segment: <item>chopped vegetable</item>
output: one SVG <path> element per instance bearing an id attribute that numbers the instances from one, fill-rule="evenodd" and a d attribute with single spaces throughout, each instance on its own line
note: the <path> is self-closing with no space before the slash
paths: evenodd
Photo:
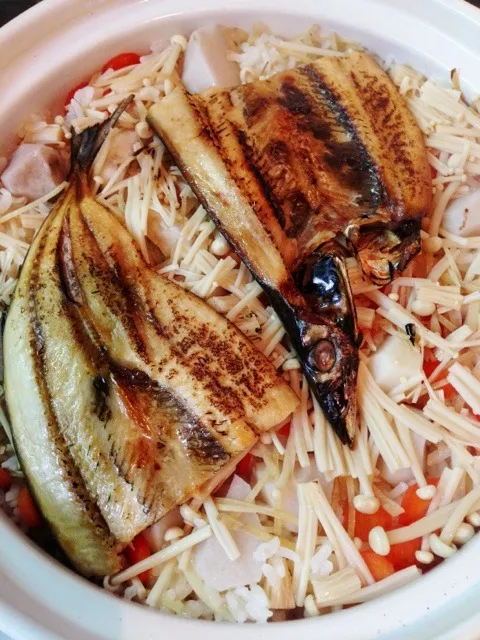
<path id="1" fill-rule="evenodd" d="M 102 67 L 102 73 L 110 69 L 115 71 L 126 67 L 138 64 L 140 61 L 140 56 L 136 53 L 130 52 L 126 52 L 117 55 L 108 60 Z"/>
<path id="2" fill-rule="evenodd" d="M 395 573 L 395 568 L 391 561 L 386 557 L 381 556 L 372 551 L 363 551 L 361 555 L 376 582 L 388 577 Z"/>
<path id="3" fill-rule="evenodd" d="M 46 144 L 38 143 L 23 143 L 14 152 L 6 169 L 3 173 L 1 179 L 4 187 L 9 190 L 11 194 L 20 197 L 24 197 L 32 201 L 45 197 L 53 191 L 64 181 L 68 169 L 59 151 Z"/>
<path id="4" fill-rule="evenodd" d="M 134 538 L 129 547 L 126 548 L 126 555 L 128 562 L 132 566 L 147 558 L 151 555 L 149 546 L 146 537 L 141 533 Z M 150 571 L 148 570 L 139 574 L 138 578 L 145 584 L 148 580 L 150 576 Z"/>
<path id="5" fill-rule="evenodd" d="M 10 475 L 8 471 L 4 468 L 0 468 L 0 489 L 3 490 L 8 490 L 12 484 L 12 480 Z"/>
<path id="6" fill-rule="evenodd" d="M 434 359 L 424 362 L 423 369 L 424 372 L 426 377 L 429 378 L 440 363 L 437 359 Z"/>
<path id="7" fill-rule="evenodd" d="M 189 92 L 198 93 L 213 86 L 220 87 L 227 87 L 239 84 L 240 78 L 238 64 L 228 58 L 229 44 L 224 28 L 217 24 L 199 28 L 191 34 L 185 54 L 182 78 L 182 82 Z"/>
<path id="8" fill-rule="evenodd" d="M 41 523 L 41 518 L 38 510 L 34 502 L 29 490 L 26 486 L 22 486 L 19 492 L 17 500 L 18 511 L 23 524 L 29 528 L 37 528 Z"/>
<path id="9" fill-rule="evenodd" d="M 289 422 L 282 427 L 276 432 L 278 436 L 279 435 L 284 437 L 288 437 L 290 433 L 291 427 L 291 422 Z"/>
<path id="10" fill-rule="evenodd" d="M 236 468 L 236 473 L 240 476 L 244 478 L 248 478 L 252 472 L 254 460 L 253 455 L 248 452 L 239 462 Z"/>
<path id="11" fill-rule="evenodd" d="M 380 507 L 375 514 L 367 514 L 357 511 L 355 519 L 355 536 L 359 538 L 363 541 L 368 541 L 368 536 L 371 529 L 376 526 L 380 526 L 387 531 L 393 528 L 393 517 L 382 507 Z"/>
<path id="12" fill-rule="evenodd" d="M 422 499 L 416 493 L 419 487 L 418 484 L 414 484 L 407 489 L 402 499 L 401 505 L 404 511 L 399 517 L 399 524 L 402 526 L 406 526 L 425 516 L 427 512 L 430 501 L 430 499 Z M 427 480 L 428 484 L 437 485 L 438 483 L 438 478 Z"/>
<path id="13" fill-rule="evenodd" d="M 65 106 L 68 106 L 74 97 L 75 93 L 79 90 L 87 86 L 88 86 L 88 82 L 84 81 L 79 84 L 70 90 L 67 95 L 65 99 Z"/>
<path id="14" fill-rule="evenodd" d="M 386 338 L 378 349 L 370 358 L 368 366 L 377 383 L 384 392 L 389 393 L 401 383 L 402 378 L 410 378 L 421 373 L 422 361 L 422 356 L 419 350 L 412 345 L 410 341 L 404 339 L 398 335 L 391 335 Z"/>
<path id="15" fill-rule="evenodd" d="M 434 358 L 430 360 L 425 362 L 423 366 L 423 370 L 426 377 L 429 378 L 433 373 L 437 367 L 440 363 L 440 361 Z M 449 383 L 448 383 L 441 387 L 445 399 L 449 399 L 456 393 L 456 389 Z M 436 379 L 436 381 L 440 381 L 444 379 L 448 373 L 447 369 L 442 370 Z"/>
<path id="16" fill-rule="evenodd" d="M 441 387 L 442 392 L 443 390 L 444 398 L 447 400 L 453 396 L 456 392 L 456 390 L 453 386 L 452 384 L 448 383 Z"/>
<path id="17" fill-rule="evenodd" d="M 390 546 L 390 552 L 387 557 L 387 558 L 393 565 L 396 571 L 403 569 L 416 563 L 415 553 L 421 549 L 421 538 L 417 538 L 412 540 Z"/>

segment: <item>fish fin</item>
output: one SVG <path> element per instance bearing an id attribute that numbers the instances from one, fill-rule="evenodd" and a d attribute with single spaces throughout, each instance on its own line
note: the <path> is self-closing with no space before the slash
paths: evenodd
<path id="1" fill-rule="evenodd" d="M 372 221 L 368 224 L 368 218 L 366 223 L 362 224 L 356 233 L 349 235 L 349 245 L 356 255 L 364 274 L 375 284 L 382 286 L 389 284 L 397 275 L 403 271 L 411 260 L 419 253 L 421 248 L 420 233 L 421 224 L 419 220 L 408 220 L 404 222 L 395 229 L 384 223 Z"/>
<path id="2" fill-rule="evenodd" d="M 134 95 L 132 94 L 120 103 L 110 117 L 102 123 L 98 123 L 86 129 L 80 133 L 76 133 L 72 128 L 71 151 L 71 161 L 70 176 L 77 170 L 83 172 L 87 172 L 91 166 L 96 156 L 111 130 L 116 124 L 122 114 L 134 99 Z"/>

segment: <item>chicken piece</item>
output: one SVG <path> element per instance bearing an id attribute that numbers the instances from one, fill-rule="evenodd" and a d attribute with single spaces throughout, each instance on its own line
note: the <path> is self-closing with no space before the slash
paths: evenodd
<path id="1" fill-rule="evenodd" d="M 56 150 L 46 145 L 38 144 L 23 143 L 14 152 L 7 167 L 1 175 L 1 180 L 6 188 L 16 197 L 26 197 L 30 202 L 42 197 L 50 192 L 65 179 L 67 169 L 63 160 Z"/>

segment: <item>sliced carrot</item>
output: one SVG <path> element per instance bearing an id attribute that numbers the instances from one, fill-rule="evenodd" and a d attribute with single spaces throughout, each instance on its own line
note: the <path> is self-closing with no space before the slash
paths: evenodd
<path id="1" fill-rule="evenodd" d="M 387 557 L 394 567 L 396 571 L 403 569 L 415 564 L 416 562 L 415 552 L 421 549 L 421 538 L 417 538 L 412 540 L 394 545 L 391 545 L 389 553 Z"/>
<path id="2" fill-rule="evenodd" d="M 371 529 L 376 526 L 380 526 L 389 531 L 393 525 L 393 517 L 382 507 L 380 507 L 375 514 L 366 514 L 356 511 L 355 516 L 355 535 L 363 541 L 368 541 L 368 536 Z"/>
<path id="3" fill-rule="evenodd" d="M 440 363 L 441 362 L 435 359 L 433 359 L 428 361 L 424 362 L 423 369 L 425 374 L 428 379 Z"/>
<path id="4" fill-rule="evenodd" d="M 443 390 L 444 398 L 447 400 L 451 398 L 456 392 L 456 389 L 449 383 L 441 387 L 442 392 Z"/>
<path id="5" fill-rule="evenodd" d="M 138 534 L 131 543 L 129 547 L 126 548 L 126 555 L 128 563 L 132 566 L 147 558 L 151 555 L 149 546 L 145 537 L 143 534 Z M 139 574 L 138 577 L 144 584 L 149 580 L 150 574 L 150 569 Z"/>
<path id="6" fill-rule="evenodd" d="M 291 427 L 291 422 L 289 422 L 286 424 L 277 431 L 276 433 L 281 436 L 288 437 L 290 433 Z"/>
<path id="7" fill-rule="evenodd" d="M 399 522 L 400 526 L 406 526 L 425 516 L 429 506 L 430 500 L 426 500 L 419 497 L 416 493 L 419 487 L 417 483 L 408 487 L 408 488 L 403 496 L 401 504 L 404 511 L 399 517 Z M 436 486 L 438 483 L 439 478 L 432 478 L 427 480 L 428 484 L 432 484 Z"/>
<path id="8" fill-rule="evenodd" d="M 253 469 L 254 459 L 253 454 L 247 453 L 240 461 L 237 465 L 236 469 L 236 473 L 241 476 L 245 478 L 249 478 Z"/>
<path id="9" fill-rule="evenodd" d="M 88 82 L 86 81 L 79 84 L 70 90 L 67 95 L 65 99 L 65 107 L 68 106 L 74 97 L 75 93 L 79 90 L 87 86 Z"/>
<path id="10" fill-rule="evenodd" d="M 4 490 L 8 490 L 12 484 L 12 480 L 10 474 L 7 469 L 1 468 L 0 469 L 0 489 Z"/>
<path id="11" fill-rule="evenodd" d="M 140 62 L 140 56 L 136 53 L 130 52 L 126 52 L 117 55 L 113 57 L 104 64 L 102 68 L 102 73 L 109 69 L 116 71 L 125 67 L 137 64 Z"/>
<path id="12" fill-rule="evenodd" d="M 17 499 L 17 504 L 20 517 L 25 526 L 29 528 L 37 528 L 41 523 L 41 517 L 27 486 L 21 486 Z"/>
<path id="13" fill-rule="evenodd" d="M 372 551 L 365 551 L 361 553 L 361 555 L 365 562 L 373 577 L 377 582 L 395 573 L 395 568 L 391 561 L 387 557 L 379 555 Z"/>

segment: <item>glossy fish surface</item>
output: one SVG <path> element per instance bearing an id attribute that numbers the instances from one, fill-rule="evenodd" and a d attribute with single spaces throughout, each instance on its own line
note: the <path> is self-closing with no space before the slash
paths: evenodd
<path id="1" fill-rule="evenodd" d="M 197 297 L 148 268 L 139 249 L 122 224 L 90 195 L 83 160 L 99 132 L 86 130 L 72 148 L 79 159 L 66 192 L 44 224 L 30 249 L 7 317 L 4 335 L 5 391 L 16 450 L 37 503 L 70 560 L 84 575 L 101 576 L 120 570 L 120 550 L 140 532 L 190 497 L 232 458 L 254 445 L 260 434 L 284 420 L 299 404 L 296 396 L 268 360 L 232 324 Z"/>
<path id="2" fill-rule="evenodd" d="M 334 58 L 322 58 L 313 63 L 229 90 L 212 90 L 190 97 L 181 86 L 149 110 L 149 121 L 174 156 L 185 177 L 218 226 L 264 288 L 287 329 L 313 391 L 342 442 L 353 443 L 356 423 L 356 384 L 358 337 L 354 307 L 344 261 L 348 251 L 355 253 L 365 273 L 377 284 L 387 284 L 420 249 L 420 222 L 431 206 L 431 179 L 423 137 L 395 86 L 369 54 L 357 52 Z"/>

